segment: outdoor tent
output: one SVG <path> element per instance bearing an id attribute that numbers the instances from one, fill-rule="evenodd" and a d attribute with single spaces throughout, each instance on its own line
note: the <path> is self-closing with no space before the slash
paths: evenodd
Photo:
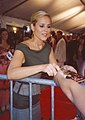
<path id="1" fill-rule="evenodd" d="M 32 13 L 38 10 L 44 10 L 48 12 L 51 16 L 53 21 L 53 27 L 57 29 L 60 29 L 64 31 L 71 32 L 81 32 L 85 30 L 85 0 L 0 0 L 0 20 L 1 26 L 6 26 L 6 24 L 18 26 L 21 26 L 29 24 L 29 20 Z"/>

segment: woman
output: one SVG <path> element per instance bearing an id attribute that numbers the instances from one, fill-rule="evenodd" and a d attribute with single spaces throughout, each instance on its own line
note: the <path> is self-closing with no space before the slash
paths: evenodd
<path id="1" fill-rule="evenodd" d="M 12 60 L 9 66 L 8 71 L 8 78 L 14 80 L 19 80 L 23 78 L 30 77 L 40 77 L 42 72 L 47 72 L 48 75 L 53 76 L 55 75 L 52 73 L 56 73 L 56 71 L 52 64 L 56 64 L 56 60 L 54 56 L 53 50 L 49 44 L 45 42 L 50 35 L 51 30 L 51 26 L 52 22 L 50 17 L 48 13 L 44 11 L 39 11 L 35 13 L 34 13 L 31 18 L 31 29 L 33 33 L 31 39 L 24 41 L 16 46 L 16 49 Z M 27 120 L 29 119 L 29 115 L 28 110 L 29 112 L 28 103 L 28 98 L 27 96 L 29 95 L 28 90 L 28 84 L 19 82 L 15 82 L 14 91 L 14 110 L 13 120 Z M 40 100 L 39 96 L 40 92 L 40 85 L 33 84 L 33 101 L 37 101 L 35 102 L 33 102 L 33 120 L 41 120 L 40 109 Z M 25 98 L 21 98 L 20 96 L 22 96 Z M 26 103 L 24 106 L 23 103 Z M 19 97 L 20 97 L 20 99 L 19 101 Z"/>
<path id="2" fill-rule="evenodd" d="M 0 74 L 6 74 L 7 73 L 7 69 L 10 62 L 10 61 L 7 57 L 8 50 L 9 51 L 11 51 L 9 42 L 8 33 L 7 29 L 3 28 L 1 28 L 0 31 Z M 7 110 L 9 109 L 9 81 L 8 80 L 4 81 L 5 80 L 0 80 L 0 113 L 2 113 Z"/>

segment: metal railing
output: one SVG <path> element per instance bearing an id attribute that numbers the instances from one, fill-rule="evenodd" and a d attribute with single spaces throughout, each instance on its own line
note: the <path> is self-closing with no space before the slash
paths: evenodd
<path id="1" fill-rule="evenodd" d="M 35 83 L 35 84 L 50 85 L 51 87 L 51 120 L 54 120 L 54 87 L 59 85 L 52 80 L 44 79 L 39 78 L 41 79 L 37 78 L 29 78 L 31 77 L 24 79 L 20 80 L 20 81 L 29 83 L 29 120 L 32 120 L 32 84 Z M 13 82 L 14 81 L 10 80 L 10 120 L 13 120 Z M 5 80 L 7 79 L 7 75 L 4 75 L 0 74 L 0 79 Z"/>

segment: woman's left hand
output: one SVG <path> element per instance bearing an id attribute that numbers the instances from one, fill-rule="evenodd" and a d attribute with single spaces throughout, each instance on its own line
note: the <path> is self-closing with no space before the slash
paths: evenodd
<path id="1" fill-rule="evenodd" d="M 64 72 L 64 73 L 68 71 L 71 71 L 77 73 L 77 71 L 73 66 L 65 65 L 60 69 Z"/>

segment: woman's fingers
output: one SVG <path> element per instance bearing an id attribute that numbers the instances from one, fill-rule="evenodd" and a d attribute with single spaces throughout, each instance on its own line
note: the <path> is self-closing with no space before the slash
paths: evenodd
<path id="1" fill-rule="evenodd" d="M 57 72 L 55 68 L 52 64 L 48 64 L 44 70 L 43 72 L 45 72 L 50 76 L 54 76 L 58 73 Z"/>
<path id="2" fill-rule="evenodd" d="M 68 71 L 69 70 L 73 72 L 77 73 L 77 71 L 78 70 L 74 69 L 74 67 L 67 65 L 63 66 L 61 69 L 64 71 Z"/>
<path id="3" fill-rule="evenodd" d="M 60 69 L 60 67 L 56 64 L 54 63 L 53 65 L 58 72 Z"/>

